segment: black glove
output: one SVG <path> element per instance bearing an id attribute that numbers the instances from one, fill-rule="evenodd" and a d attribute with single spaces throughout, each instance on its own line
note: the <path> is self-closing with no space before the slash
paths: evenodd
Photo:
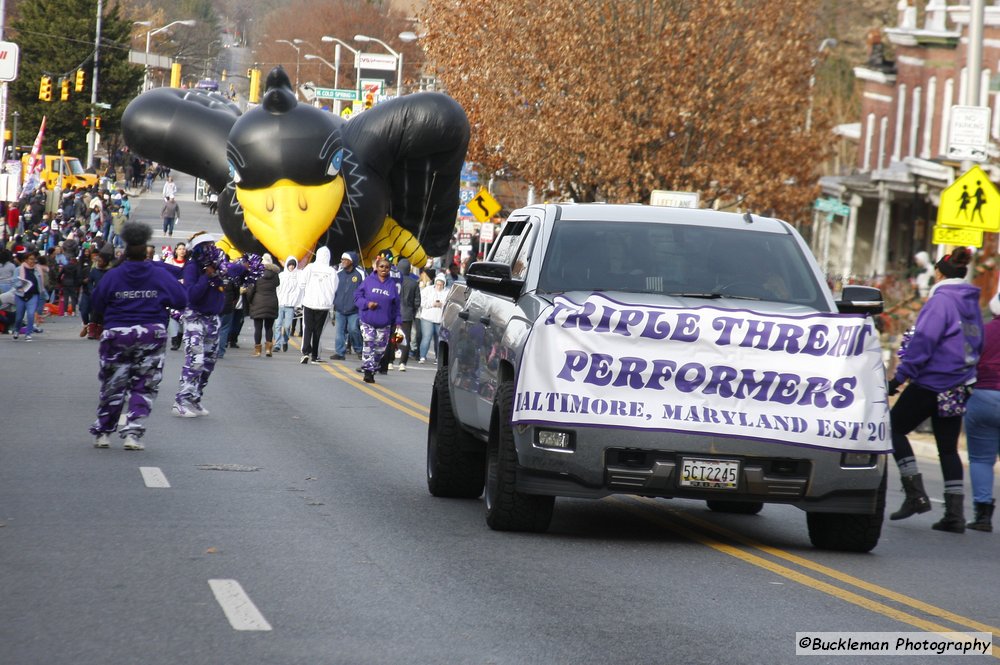
<path id="1" fill-rule="evenodd" d="M 888 384 L 887 393 L 889 396 L 893 396 L 897 394 L 902 383 L 894 377 Z"/>

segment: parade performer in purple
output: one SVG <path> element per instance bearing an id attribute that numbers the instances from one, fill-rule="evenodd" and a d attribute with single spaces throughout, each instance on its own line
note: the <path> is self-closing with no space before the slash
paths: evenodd
<path id="1" fill-rule="evenodd" d="M 167 336 L 168 308 L 183 309 L 187 303 L 187 294 L 174 276 L 157 264 L 145 261 L 147 244 L 152 234 L 151 228 L 141 223 L 127 222 L 122 227 L 120 237 L 125 243 L 125 261 L 107 272 L 91 294 L 91 311 L 103 316 L 104 326 L 99 345 L 99 377 L 101 384 L 96 420 L 89 430 L 95 437 L 95 448 L 109 448 L 110 434 L 116 430 L 124 405 L 125 393 L 129 394 L 126 424 L 118 430 L 126 450 L 143 450 L 141 440 L 145 432 L 144 421 L 149 415 L 161 381 Z"/>
<path id="2" fill-rule="evenodd" d="M 188 298 L 188 305 L 182 314 L 185 359 L 173 408 L 174 415 L 189 418 L 209 415 L 208 410 L 201 405 L 203 393 L 216 363 L 221 312 L 225 303 L 225 288 L 228 281 L 235 281 L 241 285 L 248 285 L 263 273 L 260 255 L 247 254 L 235 262 L 229 262 L 224 252 L 215 244 L 220 238 L 200 231 L 188 241 L 189 259 L 184 266 L 182 275 Z"/>
<path id="3" fill-rule="evenodd" d="M 224 292 L 225 288 L 220 262 L 222 252 L 214 245 L 217 237 L 204 233 L 198 233 L 188 243 L 189 259 L 183 267 L 183 280 L 188 296 L 188 305 L 181 315 L 185 359 L 173 408 L 174 415 L 190 418 L 208 415 L 208 410 L 200 406 L 203 392 L 216 363 L 220 316 L 225 300 Z"/>
<path id="4" fill-rule="evenodd" d="M 367 276 L 355 292 L 355 302 L 359 310 L 360 324 L 363 340 L 362 365 L 365 383 L 374 383 L 374 374 L 378 369 L 389 340 L 389 335 L 393 325 L 398 327 L 401 323 L 400 299 L 396 283 L 390 276 L 390 262 L 380 255 L 375 261 L 375 271 Z"/>

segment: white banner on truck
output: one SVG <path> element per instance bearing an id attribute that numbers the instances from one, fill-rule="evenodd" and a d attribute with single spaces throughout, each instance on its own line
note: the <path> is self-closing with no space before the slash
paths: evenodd
<path id="1" fill-rule="evenodd" d="M 535 322 L 526 344 L 516 386 L 513 422 L 552 425 L 594 426 L 688 432 L 768 440 L 818 448 L 875 453 L 890 452 L 891 443 L 884 371 L 871 371 L 882 367 L 881 348 L 872 320 L 858 315 L 821 314 L 788 316 L 710 307 L 687 309 L 628 304 L 594 293 L 581 303 L 557 296 L 552 310 Z"/>

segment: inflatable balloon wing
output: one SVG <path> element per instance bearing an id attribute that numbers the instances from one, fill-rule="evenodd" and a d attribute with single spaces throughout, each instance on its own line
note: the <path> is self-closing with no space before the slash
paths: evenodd
<path id="1" fill-rule="evenodd" d="M 452 235 L 458 206 L 459 178 L 469 139 L 469 123 L 463 110 L 454 100 L 440 93 L 418 93 L 385 101 L 346 122 L 335 115 L 297 102 L 286 73 L 279 67 L 269 72 L 261 105 L 244 113 L 218 93 L 162 88 L 143 93 L 129 104 L 121 120 L 126 144 L 139 155 L 200 178 L 219 191 L 219 218 L 228 243 L 240 251 L 306 258 L 321 244 L 329 247 L 334 257 L 347 250 L 359 251 L 368 265 L 385 248 L 419 266 L 428 258 L 444 253 Z"/>

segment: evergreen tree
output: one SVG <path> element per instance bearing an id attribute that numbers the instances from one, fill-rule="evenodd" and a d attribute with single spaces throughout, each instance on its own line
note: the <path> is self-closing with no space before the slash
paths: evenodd
<path id="1" fill-rule="evenodd" d="M 20 114 L 18 141 L 20 145 L 30 145 L 36 135 L 43 115 L 47 118 L 44 151 L 55 152 L 58 139 L 66 139 L 66 152 L 85 160 L 89 128 L 83 123 L 90 115 L 94 67 L 97 0 L 37 0 L 19 3 L 17 18 L 12 22 L 8 38 L 20 46 L 20 62 L 18 79 L 9 85 L 8 116 L 15 110 Z M 118 4 L 104 3 L 101 30 L 101 43 L 98 60 L 97 102 L 111 105 L 110 109 L 93 109 L 101 118 L 101 139 L 105 147 L 116 145 L 122 111 L 140 89 L 143 76 L 143 67 L 128 62 L 131 23 L 122 16 Z M 53 102 L 39 101 L 39 86 L 42 75 L 52 76 Z M 68 78 L 70 91 L 68 101 L 60 101 L 61 78 Z M 75 92 L 76 71 L 84 70 L 84 91 Z"/>

